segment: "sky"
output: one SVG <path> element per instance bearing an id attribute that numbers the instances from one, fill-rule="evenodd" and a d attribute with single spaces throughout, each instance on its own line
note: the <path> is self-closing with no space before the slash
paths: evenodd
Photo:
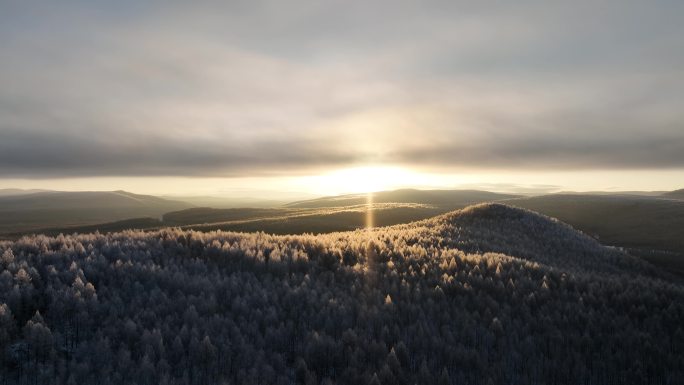
<path id="1" fill-rule="evenodd" d="M 42 188 L 66 190 L 125 190 L 166 195 L 265 194 L 270 191 L 328 194 L 405 187 L 442 188 L 486 188 L 499 191 L 624 190 L 666 190 L 684 187 L 684 9 L 683 1 L 400 1 L 192 1 L 0 1 L 0 188 Z"/>

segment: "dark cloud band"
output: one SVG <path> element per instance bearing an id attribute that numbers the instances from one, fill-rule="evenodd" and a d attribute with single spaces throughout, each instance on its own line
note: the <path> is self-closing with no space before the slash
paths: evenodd
<path id="1" fill-rule="evenodd" d="M 27 2 L 10 6 L 0 16 L 0 178 L 52 178 L 82 176 L 212 176 L 278 175 L 372 163 L 413 165 L 434 169 L 513 169 L 517 170 L 654 169 L 684 168 L 684 78 L 679 70 L 684 59 L 683 27 L 678 17 L 684 10 L 684 2 L 662 1 L 657 4 L 634 1 L 560 3 L 517 2 L 514 7 L 448 2 L 418 5 L 414 2 L 381 2 L 362 7 L 341 3 L 295 6 L 279 2 L 234 2 L 213 8 L 170 3 L 162 9 L 124 1 L 115 6 Z"/>

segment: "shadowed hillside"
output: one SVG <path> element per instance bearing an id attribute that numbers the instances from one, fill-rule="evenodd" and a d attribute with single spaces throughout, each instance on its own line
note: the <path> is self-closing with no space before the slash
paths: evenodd
<path id="1" fill-rule="evenodd" d="M 16 196 L 37 193 L 44 192 L 48 192 L 48 190 L 30 189 L 4 188 L 6 189 L 0 189 L 0 197 L 11 196 Z"/>
<path id="2" fill-rule="evenodd" d="M 34 236 L 0 244 L 0 350 L 4 383 L 50 383 L 285 384 L 576 384 L 580 383 L 675 384 L 684 376 L 684 330 L 684 285 L 682 281 L 613 248 L 608 248 L 559 221 L 524 210 L 497 204 L 484 204 L 411 224 L 318 235 L 278 236 L 261 233 L 199 232 L 176 229 L 56 237 Z"/>
<path id="3" fill-rule="evenodd" d="M 98 223 L 147 216 L 158 217 L 167 212 L 191 207 L 191 205 L 183 202 L 169 200 L 147 195 L 140 195 L 122 191 L 98 192 L 59 192 L 49 191 L 27 194 L 4 196 L 0 196 L 0 233 L 10 233 L 23 232 L 50 227 L 63 227 Z"/>
<path id="4" fill-rule="evenodd" d="M 684 272 L 684 238 L 682 234 L 684 227 L 684 201 L 668 199 L 622 195 L 616 196 L 576 195 L 557 194 L 537 197 L 513 199 L 506 203 L 536 211 L 559 219 L 588 234 L 599 239 L 601 243 L 636 249 L 635 253 L 671 269 Z"/>
<path id="5" fill-rule="evenodd" d="M 192 224 L 212 223 L 232 221 L 244 220 L 286 215 L 290 211 L 276 208 L 234 208 L 222 209 L 202 207 L 203 208 L 193 208 L 164 214 L 162 218 L 164 223 L 168 226 L 176 226 Z"/>
<path id="6" fill-rule="evenodd" d="M 684 189 L 680 189 L 674 191 L 663 193 L 662 196 L 667 198 L 676 199 L 684 199 Z"/>
<path id="7" fill-rule="evenodd" d="M 597 236 L 603 243 L 616 244 L 622 246 L 666 249 L 674 251 L 684 251 L 684 238 L 678 236 L 684 228 L 684 202 L 670 199 L 630 196 L 561 195 L 548 195 L 536 197 L 514 199 L 505 202 L 510 204 L 543 213 L 571 224 L 575 227 L 593 236 Z"/>
<path id="8" fill-rule="evenodd" d="M 501 204 L 484 204 L 470 207 L 444 216 L 444 229 L 442 234 L 446 244 L 470 253 L 495 252 L 527 259 L 565 269 L 580 269 L 593 272 L 603 272 L 624 271 L 635 268 L 640 272 L 652 270 L 649 266 L 613 249 L 607 248 L 594 239 L 553 218 L 530 211 Z"/>

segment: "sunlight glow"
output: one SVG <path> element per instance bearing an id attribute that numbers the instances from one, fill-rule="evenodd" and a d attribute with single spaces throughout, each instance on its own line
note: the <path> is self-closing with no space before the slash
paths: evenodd
<path id="1" fill-rule="evenodd" d="M 366 216 L 366 227 L 370 232 L 374 225 L 373 204 L 373 193 L 368 191 L 367 195 Z"/>
<path id="2" fill-rule="evenodd" d="M 344 169 L 335 171 L 317 177 L 314 183 L 330 187 L 334 186 L 336 190 L 351 193 L 368 193 L 372 192 L 396 189 L 412 185 L 420 184 L 421 175 L 399 167 L 373 166 L 364 166 Z"/>
<path id="3" fill-rule="evenodd" d="M 197 196 L 209 196 L 274 200 L 287 202 L 333 195 L 405 188 L 436 189 L 478 189 L 497 192 L 523 192 L 538 186 L 546 186 L 540 193 L 564 191 L 631 191 L 648 190 L 667 191 L 681 188 L 681 182 L 684 178 L 684 169 L 662 170 L 559 171 L 549 172 L 518 172 L 487 170 L 465 170 L 437 172 L 426 172 L 408 167 L 371 165 L 366 167 L 353 167 L 306 175 L 233 177 L 92 177 L 45 179 L 0 179 L 0 188 L 47 189 L 66 191 L 103 191 L 124 190 L 135 193 L 172 197 Z"/>

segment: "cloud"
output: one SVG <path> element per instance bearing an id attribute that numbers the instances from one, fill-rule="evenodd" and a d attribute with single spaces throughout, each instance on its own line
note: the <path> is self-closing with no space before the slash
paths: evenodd
<path id="1" fill-rule="evenodd" d="M 103 3 L 13 3 L 0 16 L 0 48 L 4 54 L 0 67 L 0 177 L 41 178 L 126 175 L 213 176 L 282 175 L 368 163 L 413 165 L 433 170 L 490 169 L 555 170 L 684 168 L 684 105 L 684 43 L 679 37 L 684 31 L 677 17 L 684 6 L 679 2 L 576 2 L 565 4 L 519 2 L 511 6 L 488 3 L 433 2 L 429 5 L 398 1 L 359 5 L 346 2 L 232 2 L 226 5 L 169 3 L 163 8 L 137 2 Z"/>

